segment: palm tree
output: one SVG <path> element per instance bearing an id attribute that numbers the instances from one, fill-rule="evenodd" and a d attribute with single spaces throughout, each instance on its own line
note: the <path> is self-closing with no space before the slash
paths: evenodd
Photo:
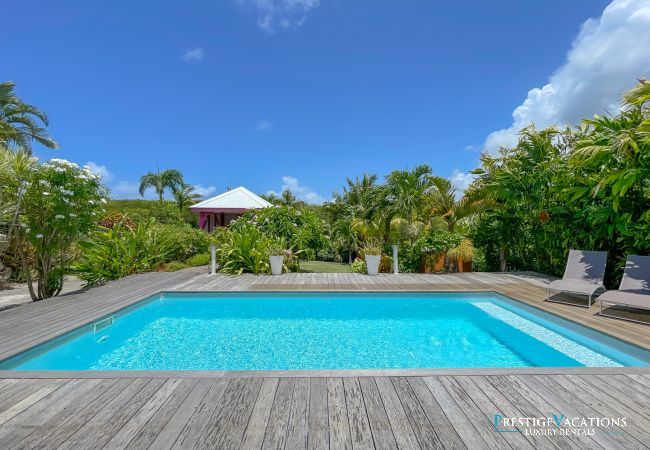
<path id="1" fill-rule="evenodd" d="M 4 82 L 0 84 L 0 147 L 20 147 L 31 153 L 31 142 L 35 141 L 48 148 L 57 148 L 59 144 L 47 134 L 46 128 L 48 124 L 48 119 L 46 114 L 41 110 L 35 106 L 23 102 L 14 92 L 15 84 L 12 82 Z"/>
<path id="2" fill-rule="evenodd" d="M 352 252 L 356 250 L 360 242 L 360 240 L 357 227 L 354 219 L 350 218 L 341 218 L 334 224 L 333 231 L 334 238 L 336 242 L 348 251 L 348 263 L 352 265 Z"/>
<path id="3" fill-rule="evenodd" d="M 448 232 L 453 232 L 457 224 L 462 220 L 480 212 L 488 210 L 496 207 L 496 203 L 493 199 L 484 196 L 477 191 L 468 191 L 459 198 L 459 193 L 450 180 L 442 177 L 432 177 L 433 188 L 430 195 L 431 209 L 433 215 L 432 219 L 439 217 L 445 221 Z"/>
<path id="4" fill-rule="evenodd" d="M 21 204 L 25 188 L 25 183 L 37 160 L 30 152 L 22 148 L 18 148 L 13 151 L 8 148 L 4 148 L 0 146 L 0 252 L 1 254 L 12 239 L 20 223 Z"/>
<path id="5" fill-rule="evenodd" d="M 154 188 L 159 197 L 159 200 L 162 204 L 165 189 L 177 189 L 185 184 L 181 172 L 175 169 L 168 169 L 161 172 L 158 170 L 156 173 L 150 172 L 142 176 L 140 180 L 139 192 L 141 196 L 144 196 L 145 191 L 150 187 Z"/>
<path id="6" fill-rule="evenodd" d="M 417 166 L 411 170 L 395 170 L 386 176 L 386 183 L 381 187 L 377 197 L 377 210 L 384 224 L 384 238 L 388 239 L 390 232 L 390 225 L 394 218 L 400 218 L 406 220 L 409 224 L 419 220 L 425 211 L 428 195 L 432 187 L 432 169 L 427 164 Z"/>
<path id="7" fill-rule="evenodd" d="M 189 204 L 193 204 L 199 201 L 203 197 L 195 192 L 195 188 L 191 185 L 185 183 L 179 187 L 172 187 L 172 192 L 180 211 L 183 212 Z"/>

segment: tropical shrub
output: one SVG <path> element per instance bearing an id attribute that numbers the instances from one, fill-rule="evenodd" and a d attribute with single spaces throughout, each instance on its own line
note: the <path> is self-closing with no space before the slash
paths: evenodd
<path id="1" fill-rule="evenodd" d="M 417 240 L 415 244 L 416 248 L 420 251 L 421 254 L 432 253 L 445 253 L 451 249 L 458 246 L 462 240 L 462 236 L 456 233 L 440 231 L 433 231 L 422 234 Z"/>
<path id="2" fill-rule="evenodd" d="M 149 217 L 155 218 L 158 223 L 163 224 L 182 225 L 186 224 L 186 216 L 176 207 L 174 203 L 165 201 L 159 202 L 152 202 L 152 204 Z M 148 220 L 147 216 L 146 220 Z"/>
<path id="3" fill-rule="evenodd" d="M 268 249 L 271 241 L 255 226 L 251 224 L 245 224 L 236 228 L 232 228 L 227 235 L 227 239 L 222 243 L 218 249 L 218 256 L 220 267 L 220 272 L 233 274 L 250 273 L 256 274 L 267 273 L 269 270 Z"/>
<path id="4" fill-rule="evenodd" d="M 100 220 L 98 224 L 102 227 L 107 228 L 113 228 L 116 224 L 120 224 L 126 227 L 131 229 L 135 228 L 135 222 L 126 214 L 118 212 L 112 212 L 107 214 Z"/>
<path id="5" fill-rule="evenodd" d="M 172 272 L 176 271 L 190 267 L 190 266 L 185 263 L 178 261 L 172 261 L 168 263 L 163 263 L 159 268 L 158 270 L 162 272 Z"/>
<path id="6" fill-rule="evenodd" d="M 351 271 L 352 273 L 356 273 L 367 274 L 367 266 L 365 260 L 358 258 L 356 258 L 352 264 L 351 267 Z"/>
<path id="7" fill-rule="evenodd" d="M 378 256 L 382 254 L 382 247 L 379 243 L 379 242 L 375 240 L 369 239 L 364 245 L 361 251 L 362 251 L 364 255 L 371 255 Z"/>
<path id="8" fill-rule="evenodd" d="M 262 233 L 266 235 L 285 239 L 289 248 L 295 251 L 302 251 L 305 258 L 313 258 L 324 245 L 328 238 L 324 221 L 312 211 L 306 207 L 276 206 L 253 211 L 249 211 L 230 225 L 231 230 L 237 230 L 243 227 L 251 225 L 255 227 Z"/>
<path id="9" fill-rule="evenodd" d="M 627 254 L 650 254 L 650 140 L 648 134 L 650 119 L 650 81 L 641 81 L 635 88 L 624 94 L 623 111 L 614 116 L 595 117 L 582 123 L 579 128 L 562 130 L 555 128 L 536 130 L 532 127 L 523 130 L 515 147 L 502 149 L 498 155 L 483 155 L 480 168 L 475 171 L 478 177 L 471 190 L 498 201 L 498 209 L 480 215 L 471 232 L 475 245 L 484 248 L 486 266 L 491 270 L 532 270 L 561 276 L 569 249 L 606 250 L 609 255 L 606 280 L 607 286 L 617 286 Z"/>
<path id="10" fill-rule="evenodd" d="M 153 226 L 160 237 L 160 239 L 168 243 L 171 252 L 169 256 L 170 260 L 180 261 L 184 261 L 194 255 L 208 251 L 211 240 L 211 236 L 203 231 L 186 225 L 157 224 Z"/>
<path id="11" fill-rule="evenodd" d="M 102 228 L 91 234 L 89 239 L 80 241 L 81 254 L 76 264 L 72 266 L 72 271 L 85 281 L 92 285 L 134 274 L 156 270 L 164 262 L 169 260 L 173 250 L 170 242 L 165 239 L 152 222 L 141 222 L 133 229 L 121 224 L 116 224 L 112 229 Z"/>
<path id="12" fill-rule="evenodd" d="M 23 270 L 32 299 L 37 300 L 51 297 L 60 293 L 63 285 L 64 275 L 71 261 L 70 249 L 74 243 L 96 227 L 96 223 L 103 212 L 103 206 L 107 192 L 101 183 L 100 178 L 87 167 L 81 168 L 76 164 L 60 159 L 54 159 L 39 165 L 35 165 L 17 194 L 21 198 L 20 215 L 21 225 L 16 232 L 17 248 L 23 263 Z M 32 284 L 32 269 L 35 273 L 37 284 L 35 291 Z M 33 250 L 35 258 L 34 265 L 30 264 L 30 254 Z"/>
<path id="13" fill-rule="evenodd" d="M 190 267 L 197 267 L 202 266 L 209 265 L 211 261 L 210 253 L 200 253 L 190 257 L 183 262 Z"/>

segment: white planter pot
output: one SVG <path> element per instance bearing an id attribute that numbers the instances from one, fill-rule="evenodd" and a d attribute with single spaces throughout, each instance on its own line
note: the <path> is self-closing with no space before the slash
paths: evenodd
<path id="1" fill-rule="evenodd" d="M 274 256 L 269 256 L 271 271 L 272 275 L 281 275 L 282 273 L 283 266 L 284 256 L 280 255 L 276 255 Z"/>
<path id="2" fill-rule="evenodd" d="M 365 255 L 365 260 L 366 262 L 368 275 L 377 275 L 378 273 L 381 257 L 380 255 Z"/>

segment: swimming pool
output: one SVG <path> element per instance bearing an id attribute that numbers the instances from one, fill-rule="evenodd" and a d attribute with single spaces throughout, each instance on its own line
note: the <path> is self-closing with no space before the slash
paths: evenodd
<path id="1" fill-rule="evenodd" d="M 2 362 L 0 368 L 4 370 L 236 370 L 440 368 L 583 367 L 608 367 L 650 365 L 650 352 L 494 293 L 374 293 L 164 293 L 142 301 L 128 308 Z"/>

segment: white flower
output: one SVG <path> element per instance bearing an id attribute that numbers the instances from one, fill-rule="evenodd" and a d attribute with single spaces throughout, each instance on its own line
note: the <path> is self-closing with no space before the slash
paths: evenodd
<path id="1" fill-rule="evenodd" d="M 106 203 L 106 199 L 103 198 L 99 201 L 101 201 L 101 203 Z"/>
<path id="2" fill-rule="evenodd" d="M 45 191 L 41 193 L 46 196 L 50 195 L 50 193 Z"/>
<path id="3" fill-rule="evenodd" d="M 55 215 L 55 218 L 58 219 L 64 219 L 65 217 L 65 216 L 61 214 L 59 214 Z"/>
<path id="4" fill-rule="evenodd" d="M 69 213 L 69 216 L 72 217 L 76 217 L 78 216 L 74 213 Z"/>
<path id="5" fill-rule="evenodd" d="M 43 234 L 36 234 L 35 237 L 39 239 L 43 238 Z"/>

